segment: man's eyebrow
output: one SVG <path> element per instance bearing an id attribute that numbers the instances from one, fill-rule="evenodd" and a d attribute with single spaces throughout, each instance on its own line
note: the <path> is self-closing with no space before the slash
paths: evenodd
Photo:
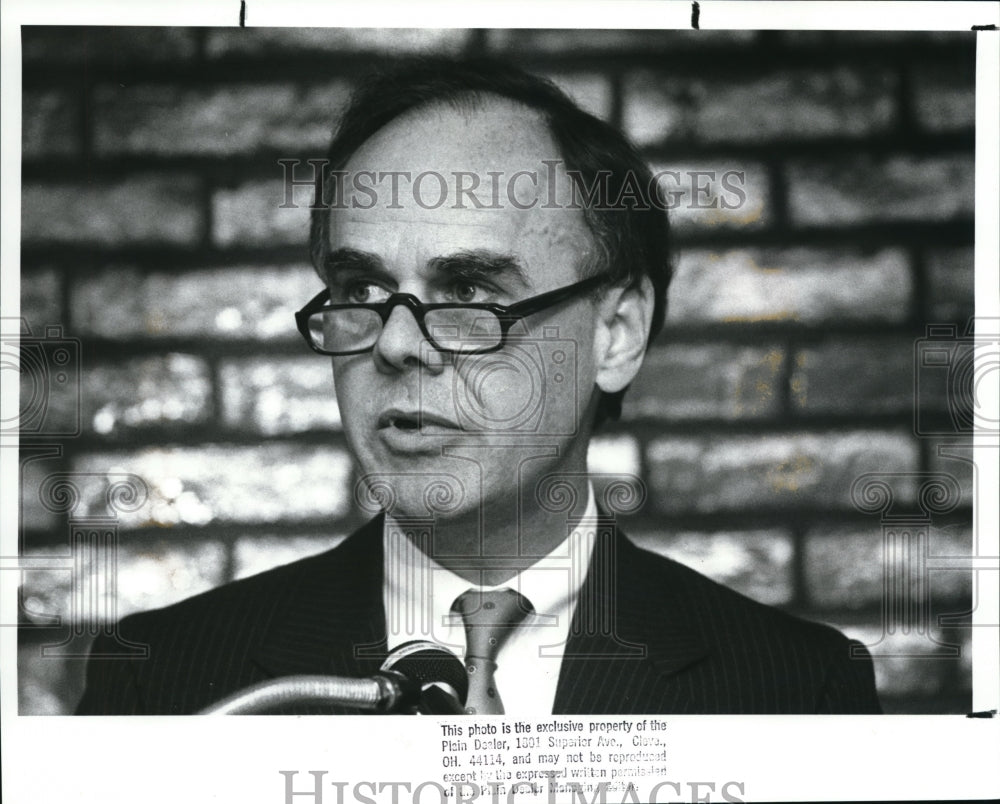
<path id="1" fill-rule="evenodd" d="M 328 280 L 337 273 L 347 271 L 384 272 L 386 268 L 381 258 L 375 254 L 351 248 L 343 247 L 330 252 L 325 259 L 324 268 L 325 275 Z"/>
<path id="2" fill-rule="evenodd" d="M 509 279 L 526 289 L 530 289 L 532 286 L 518 258 L 512 255 L 493 252 L 485 250 L 473 250 L 459 252 L 431 259 L 427 264 L 433 270 L 456 277 L 471 278 Z"/>

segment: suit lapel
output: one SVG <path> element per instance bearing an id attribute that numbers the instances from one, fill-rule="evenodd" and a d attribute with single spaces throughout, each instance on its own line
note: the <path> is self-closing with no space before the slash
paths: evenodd
<path id="1" fill-rule="evenodd" d="M 670 561 L 664 573 L 661 561 L 654 562 L 617 530 L 613 520 L 601 517 L 598 523 L 598 536 L 586 578 L 575 607 L 554 704 L 554 713 L 648 713 L 681 707 L 680 700 L 667 704 L 677 692 L 670 692 L 671 677 L 704 658 L 710 651 L 683 615 L 684 608 L 671 581 Z"/>
<path id="2" fill-rule="evenodd" d="M 670 563 L 654 571 L 647 555 L 616 530 L 613 520 L 601 518 L 598 524 L 598 540 L 573 615 L 554 703 L 554 713 L 626 714 L 684 710 L 679 702 L 671 703 L 670 678 L 705 657 L 710 651 L 683 616 L 684 606 L 671 582 Z M 275 615 L 252 658 L 268 675 L 327 674 L 361 678 L 376 672 L 386 653 L 385 614 L 383 599 L 383 519 L 380 515 L 332 550 L 301 563 L 301 568 L 276 605 Z"/>
<path id="3" fill-rule="evenodd" d="M 369 675 L 377 670 L 385 654 L 385 615 L 382 595 L 383 555 L 382 537 L 383 518 L 379 516 L 362 527 L 331 551 L 302 562 L 300 571 L 278 604 L 276 613 L 254 657 L 255 662 L 273 677 L 297 674 L 328 674 L 356 677 Z"/>

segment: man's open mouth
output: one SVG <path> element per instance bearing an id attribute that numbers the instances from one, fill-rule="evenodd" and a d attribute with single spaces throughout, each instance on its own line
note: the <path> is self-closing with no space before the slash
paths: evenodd
<path id="1" fill-rule="evenodd" d="M 394 409 L 383 412 L 379 417 L 378 422 L 379 429 L 392 428 L 402 431 L 416 431 L 424 429 L 437 429 L 441 428 L 458 429 L 456 425 L 446 418 L 438 415 L 423 411 L 404 411 Z"/>

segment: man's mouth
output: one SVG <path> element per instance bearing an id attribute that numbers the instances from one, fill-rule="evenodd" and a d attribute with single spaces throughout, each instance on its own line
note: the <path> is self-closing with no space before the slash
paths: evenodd
<path id="1" fill-rule="evenodd" d="M 405 411 L 397 409 L 391 409 L 384 412 L 379 416 L 377 424 L 379 429 L 393 428 L 397 430 L 415 432 L 420 430 L 451 429 L 459 429 L 457 425 L 448 418 L 425 411 Z"/>
<path id="2" fill-rule="evenodd" d="M 390 426 L 403 430 L 419 430 L 419 425 L 417 421 L 413 419 L 400 417 L 401 418 L 394 419 L 390 422 Z"/>

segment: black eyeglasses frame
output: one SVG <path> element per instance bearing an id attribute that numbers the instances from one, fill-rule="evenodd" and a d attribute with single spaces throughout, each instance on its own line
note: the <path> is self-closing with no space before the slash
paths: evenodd
<path id="1" fill-rule="evenodd" d="M 606 274 L 598 274 L 569 285 L 522 300 L 510 305 L 503 305 L 492 303 L 456 303 L 452 302 L 424 304 L 414 295 L 407 293 L 394 293 L 382 302 L 329 304 L 330 294 L 328 289 L 324 289 L 295 314 L 297 327 L 311 349 L 317 353 L 329 356 L 347 356 L 371 351 L 375 345 L 347 351 L 331 351 L 320 348 L 314 342 L 310 334 L 308 320 L 315 313 L 347 309 L 365 309 L 374 311 L 380 316 L 383 328 L 396 306 L 403 306 L 410 311 L 427 341 L 441 353 L 466 355 L 485 354 L 501 350 L 506 344 L 510 329 L 523 318 L 552 307 L 575 296 L 609 282 L 611 278 Z M 441 347 L 427 329 L 424 318 L 427 312 L 456 308 L 478 310 L 491 313 L 497 317 L 501 327 L 499 344 L 473 350 L 458 350 Z"/>

